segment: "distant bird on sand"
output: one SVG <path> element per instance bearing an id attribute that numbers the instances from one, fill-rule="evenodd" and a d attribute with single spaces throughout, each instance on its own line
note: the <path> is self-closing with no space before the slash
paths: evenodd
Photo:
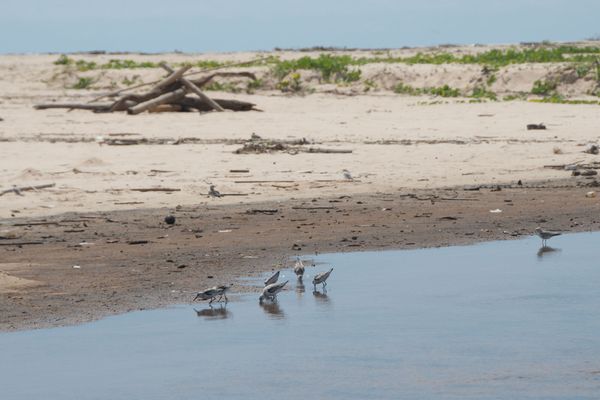
<path id="1" fill-rule="evenodd" d="M 305 271 L 305 268 L 300 258 L 297 258 L 297 260 L 294 267 L 294 272 L 297 276 L 301 280 Z"/>
<path id="2" fill-rule="evenodd" d="M 314 286 L 314 290 L 316 291 L 316 285 L 319 284 L 323 284 L 323 288 L 327 287 L 326 281 L 330 275 L 333 270 L 333 268 L 332 268 L 327 272 L 320 273 L 316 275 L 315 276 L 312 282 Z"/>
<path id="3" fill-rule="evenodd" d="M 353 178 L 349 170 L 345 169 L 343 169 L 343 173 L 344 179 L 349 180 L 353 180 Z"/>
<path id="4" fill-rule="evenodd" d="M 259 302 L 263 303 L 262 302 L 264 299 L 275 300 L 277 295 L 284 287 L 288 282 L 289 281 L 284 281 L 286 282 L 278 283 L 274 283 L 269 285 L 264 288 L 260 297 L 259 298 Z"/>
<path id="5" fill-rule="evenodd" d="M 535 234 L 541 238 L 542 240 L 542 245 L 546 247 L 546 244 L 547 240 L 555 236 L 561 235 L 563 233 L 561 232 L 553 231 L 549 231 L 545 230 L 538 226 L 535 230 Z"/>
<path id="6" fill-rule="evenodd" d="M 270 277 L 264 281 L 264 285 L 267 286 L 273 284 L 277 282 L 280 274 L 280 271 L 278 271 L 275 273 Z"/>
<path id="7" fill-rule="evenodd" d="M 215 185 L 210 185 L 210 189 L 208 195 L 211 197 L 222 197 L 221 193 L 217 190 L 215 189 Z"/>
<path id="8" fill-rule="evenodd" d="M 226 303 L 229 301 L 226 295 L 226 291 L 233 285 L 228 286 L 222 285 L 220 286 L 216 286 L 197 293 L 196 297 L 192 300 L 195 301 L 198 299 L 203 300 L 210 300 L 209 303 L 211 305 L 215 298 L 220 297 L 217 301 L 221 301 L 224 297 Z"/>

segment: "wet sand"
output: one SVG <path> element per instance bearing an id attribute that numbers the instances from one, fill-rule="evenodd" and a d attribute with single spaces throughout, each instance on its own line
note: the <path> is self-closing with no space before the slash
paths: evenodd
<path id="1" fill-rule="evenodd" d="M 599 205 L 596 199 L 585 197 L 593 180 L 539 182 L 534 185 L 470 190 L 463 188 L 431 190 L 398 190 L 387 193 L 361 194 L 236 205 L 185 206 L 175 208 L 62 214 L 44 218 L 3 220 L 3 229 L 12 231 L 16 238 L 1 240 L 2 276 L 12 278 L 0 280 L 0 330 L 6 331 L 74 324 L 128 311 L 153 308 L 191 301 L 195 290 L 222 283 L 235 283 L 237 279 L 276 269 L 283 259 L 296 255 L 307 257 L 317 253 L 444 246 L 490 240 L 518 238 L 530 234 L 536 226 L 569 231 L 587 231 L 600 229 Z M 175 225 L 168 225 L 162 220 L 170 213 L 176 217 Z M 244 292 L 258 289 L 237 284 L 236 290 Z M 27 285 L 15 285 L 15 279 L 27 280 Z M 11 245 L 19 242 L 32 244 Z"/>

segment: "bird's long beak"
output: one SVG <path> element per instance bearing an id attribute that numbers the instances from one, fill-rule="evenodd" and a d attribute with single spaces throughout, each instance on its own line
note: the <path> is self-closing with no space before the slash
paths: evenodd
<path id="1" fill-rule="evenodd" d="M 200 296 L 198 293 L 193 300 L 193 301 L 197 301 L 195 300 L 198 299 Z"/>

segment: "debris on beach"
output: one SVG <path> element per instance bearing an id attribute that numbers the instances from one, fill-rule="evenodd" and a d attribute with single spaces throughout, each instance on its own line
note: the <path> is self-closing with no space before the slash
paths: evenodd
<path id="1" fill-rule="evenodd" d="M 540 124 L 527 124 L 527 130 L 546 130 L 546 126 L 542 123 L 538 123 Z"/>
<path id="2" fill-rule="evenodd" d="M 248 72 L 216 72 L 198 79 L 187 79 L 185 73 L 192 67 L 188 65 L 175 71 L 164 63 L 160 66 L 170 74 L 166 77 L 159 81 L 137 86 L 138 87 L 155 84 L 150 90 L 144 93 L 123 95 L 111 103 L 95 103 L 95 101 L 108 97 L 114 97 L 122 94 L 124 90 L 117 91 L 97 98 L 87 103 L 53 103 L 39 104 L 33 107 L 39 110 L 55 108 L 76 109 L 90 110 L 97 113 L 103 113 L 125 111 L 129 114 L 136 115 L 146 111 L 151 112 L 184 112 L 197 111 L 201 112 L 214 111 L 222 112 L 226 109 L 234 111 L 261 111 L 255 108 L 255 104 L 238 100 L 224 99 L 212 99 L 203 93 L 200 89 L 216 77 L 228 77 L 232 76 L 245 77 L 252 80 L 256 79 L 255 74 Z"/>
<path id="3" fill-rule="evenodd" d="M 314 146 L 306 147 L 306 146 L 312 143 L 305 138 L 294 140 L 286 140 L 264 139 L 256 134 L 252 134 L 251 138 L 243 143 L 242 147 L 234 151 L 235 154 L 256 154 L 275 153 L 280 152 L 295 155 L 302 152 L 305 153 L 316 153 L 349 154 L 353 152 L 351 149 L 338 149 L 315 147 Z"/>
<path id="4" fill-rule="evenodd" d="M 37 191 L 42 189 L 54 187 L 56 183 L 52 183 L 50 184 L 46 184 L 31 186 L 26 186 L 18 187 L 14 185 L 12 188 L 3 190 L 0 191 L 0 196 L 2 196 L 9 193 L 13 193 L 20 196 L 23 196 L 22 192 L 27 191 Z"/>
<path id="5" fill-rule="evenodd" d="M 588 147 L 584 152 L 585 153 L 597 155 L 599 152 L 599 146 L 595 144 L 593 144 L 589 146 Z"/>

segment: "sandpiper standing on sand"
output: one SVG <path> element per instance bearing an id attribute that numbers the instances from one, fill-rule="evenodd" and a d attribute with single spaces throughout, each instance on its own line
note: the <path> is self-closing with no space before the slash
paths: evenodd
<path id="1" fill-rule="evenodd" d="M 208 195 L 211 197 L 222 197 L 222 195 L 219 191 L 215 189 L 215 185 L 210 185 L 210 187 Z"/>

